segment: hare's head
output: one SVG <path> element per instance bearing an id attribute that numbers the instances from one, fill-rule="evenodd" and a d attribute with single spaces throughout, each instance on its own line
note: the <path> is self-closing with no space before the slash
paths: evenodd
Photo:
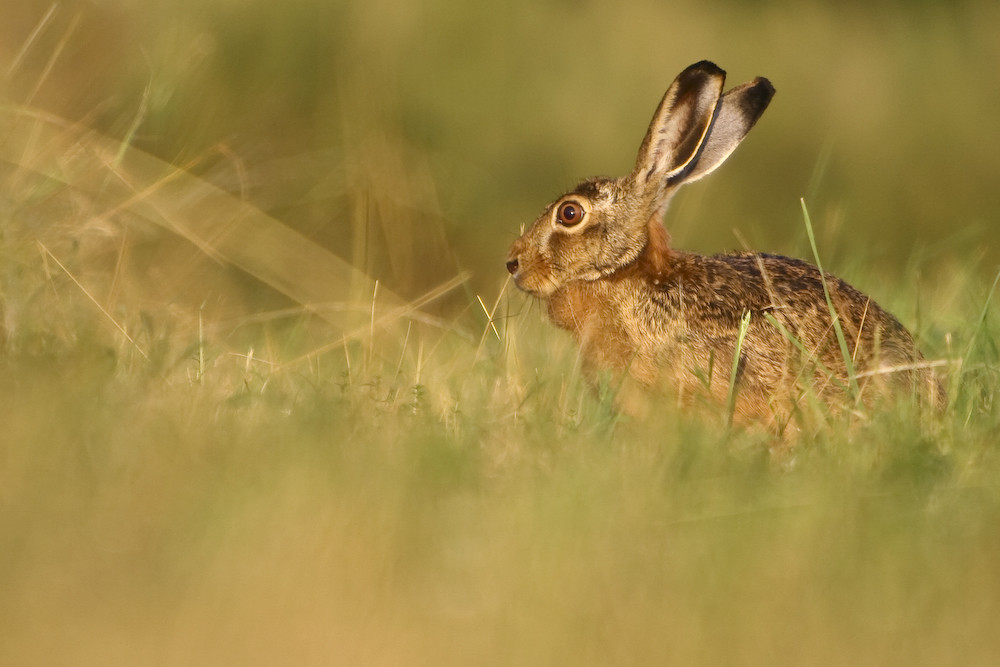
<path id="1" fill-rule="evenodd" d="M 594 281 L 610 275 L 634 262 L 648 244 L 650 224 L 659 224 L 672 193 L 683 183 L 694 181 L 714 170 L 732 153 L 763 112 L 775 92 L 768 80 L 759 78 L 721 94 L 726 73 L 710 62 L 704 61 L 686 68 L 673 82 L 660 103 L 640 147 L 635 168 L 630 174 L 616 179 L 596 178 L 584 181 L 554 201 L 508 251 L 507 267 L 521 289 L 545 298 L 570 281 Z"/>

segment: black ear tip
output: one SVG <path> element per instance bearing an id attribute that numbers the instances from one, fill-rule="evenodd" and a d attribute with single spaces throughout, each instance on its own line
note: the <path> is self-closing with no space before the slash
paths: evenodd
<path id="1" fill-rule="evenodd" d="M 759 116 L 769 104 L 775 94 L 776 90 L 769 80 L 763 77 L 758 77 L 752 81 L 750 86 L 745 92 L 743 96 L 743 108 L 754 115 Z"/>
<path id="2" fill-rule="evenodd" d="M 757 77 L 753 82 L 755 90 L 760 92 L 756 93 L 769 101 L 775 94 L 776 90 L 771 82 L 767 78 L 761 77 Z"/>
<path id="3" fill-rule="evenodd" d="M 693 73 L 697 72 L 712 76 L 725 76 L 725 71 L 709 60 L 702 60 L 686 68 L 685 73 Z"/>

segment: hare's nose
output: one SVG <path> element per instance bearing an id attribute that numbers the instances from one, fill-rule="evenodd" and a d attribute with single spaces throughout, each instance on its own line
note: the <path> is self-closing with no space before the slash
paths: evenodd
<path id="1" fill-rule="evenodd" d="M 514 258 L 507 260 L 506 265 L 508 271 L 512 274 L 516 273 L 519 267 L 519 263 L 517 258 Z"/>

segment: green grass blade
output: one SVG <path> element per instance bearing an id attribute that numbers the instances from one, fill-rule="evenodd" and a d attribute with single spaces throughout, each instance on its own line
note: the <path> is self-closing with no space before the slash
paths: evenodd
<path id="1" fill-rule="evenodd" d="M 977 342 L 984 331 L 991 304 L 997 287 L 1000 282 L 1000 272 L 998 272 L 992 283 L 975 326 L 970 337 L 965 352 L 962 357 L 958 373 L 958 381 L 953 384 L 957 391 L 964 385 L 963 380 L 968 370 Z M 954 401 L 955 395 L 949 397 Z"/>
<path id="2" fill-rule="evenodd" d="M 728 424 L 732 425 L 735 410 L 736 394 L 737 394 L 736 385 L 737 378 L 742 351 L 742 348 L 751 319 L 751 313 L 748 309 L 742 315 L 733 357 L 729 382 L 727 404 Z"/>
<path id="3" fill-rule="evenodd" d="M 842 390 L 846 389 L 834 372 L 825 366 L 816 355 L 814 351 L 811 351 L 775 317 L 771 314 L 766 312 L 763 315 L 765 319 L 781 333 L 788 341 L 792 343 L 801 354 L 806 362 L 814 363 L 819 370 L 821 370 L 829 381 Z"/>
<path id="4" fill-rule="evenodd" d="M 815 261 L 820 273 L 823 290 L 845 366 L 847 370 L 849 391 L 853 399 L 857 399 L 859 392 L 853 359 L 846 341 L 839 317 L 832 300 L 825 273 L 822 266 L 809 214 L 804 199 L 800 199 L 807 233 Z"/>

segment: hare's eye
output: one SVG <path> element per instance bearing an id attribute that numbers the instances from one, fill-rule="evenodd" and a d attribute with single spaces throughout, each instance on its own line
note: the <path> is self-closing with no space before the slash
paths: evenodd
<path id="1" fill-rule="evenodd" d="M 559 206 L 557 213 L 557 222 L 563 226 L 570 227 L 577 225 L 581 222 L 585 214 L 583 207 L 578 202 L 572 201 L 567 201 Z"/>

